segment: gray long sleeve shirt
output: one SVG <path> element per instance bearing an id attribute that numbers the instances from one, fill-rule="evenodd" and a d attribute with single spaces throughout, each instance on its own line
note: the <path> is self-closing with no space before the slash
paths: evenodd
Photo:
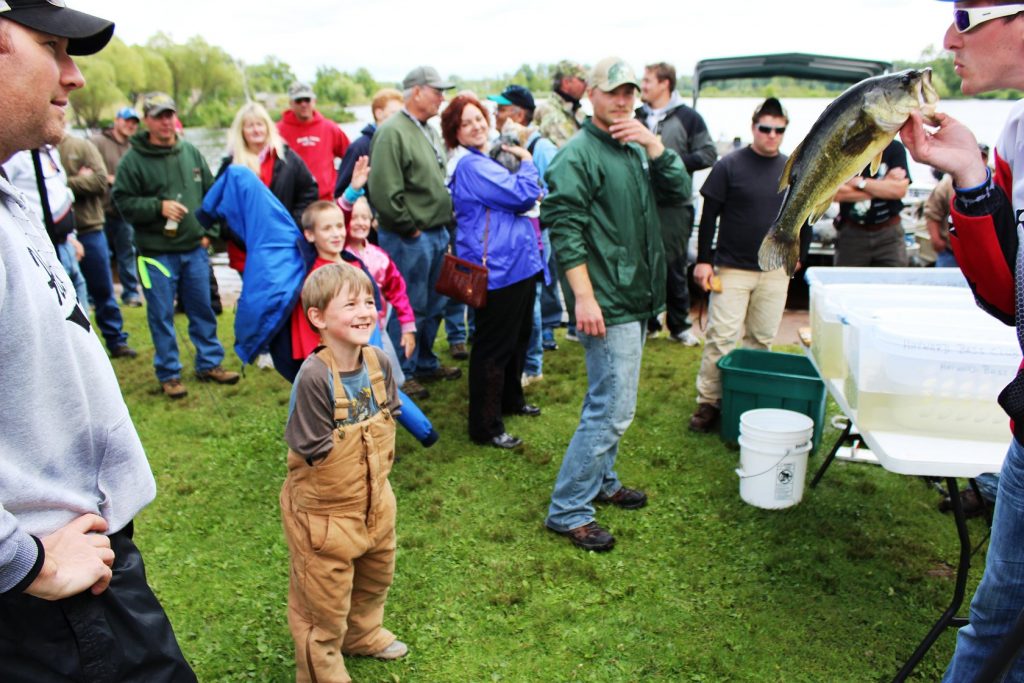
<path id="1" fill-rule="evenodd" d="M 0 592 L 10 591 L 26 578 L 38 559 L 37 544 L 30 536 L 44 537 L 89 511 L 107 519 L 110 534 L 121 530 L 155 495 L 155 482 L 106 353 L 76 299 L 74 288 L 61 266 L 49 238 L 20 193 L 0 177 L 0 415 Z"/>

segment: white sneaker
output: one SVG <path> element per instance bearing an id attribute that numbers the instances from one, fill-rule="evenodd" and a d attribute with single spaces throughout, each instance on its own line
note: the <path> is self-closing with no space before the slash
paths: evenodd
<path id="1" fill-rule="evenodd" d="M 372 657 L 382 660 L 396 660 L 405 656 L 408 652 L 408 647 L 404 642 L 395 639 L 388 647 L 381 651 L 372 655 Z"/>
<path id="2" fill-rule="evenodd" d="M 670 340 L 680 343 L 684 346 L 691 347 L 699 346 L 701 342 L 689 329 L 687 329 L 677 334 L 669 335 Z"/>
<path id="3" fill-rule="evenodd" d="M 266 370 L 267 369 L 274 369 L 273 359 L 269 353 L 264 353 L 260 354 L 256 357 L 255 364 L 258 368 Z"/>
<path id="4" fill-rule="evenodd" d="M 543 380 L 543 374 L 530 375 L 525 373 L 521 377 L 521 386 L 524 388 L 528 387 L 530 384 L 538 382 Z"/>

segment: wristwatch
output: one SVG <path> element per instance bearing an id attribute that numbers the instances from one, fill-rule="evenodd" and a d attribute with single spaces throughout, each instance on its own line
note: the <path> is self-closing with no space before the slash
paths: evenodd
<path id="1" fill-rule="evenodd" d="M 866 187 L 867 179 L 862 176 L 856 184 L 856 189 L 860 191 L 864 191 Z"/>

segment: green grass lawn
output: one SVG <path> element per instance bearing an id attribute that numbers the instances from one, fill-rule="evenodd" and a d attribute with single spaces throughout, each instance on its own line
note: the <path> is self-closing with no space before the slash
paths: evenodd
<path id="1" fill-rule="evenodd" d="M 397 569 L 384 624 L 410 645 L 410 656 L 393 664 L 352 657 L 348 669 L 357 681 L 461 682 L 496 681 L 889 681 L 949 602 L 958 547 L 952 520 L 935 511 L 938 495 L 919 479 L 891 474 L 878 467 L 835 463 L 817 490 L 807 490 L 801 505 L 779 512 L 746 506 L 738 496 L 737 455 L 715 436 L 687 432 L 700 351 L 655 338 L 646 346 L 637 417 L 623 440 L 617 469 L 625 484 L 647 490 L 651 504 L 641 511 L 601 509 L 597 515 L 619 540 L 613 553 L 584 553 L 542 527 L 549 495 L 566 445 L 575 429 L 586 380 L 581 347 L 568 341 L 545 356 L 544 380 L 527 390 L 528 400 L 543 407 L 543 417 L 508 419 L 508 428 L 528 444 L 519 454 L 476 446 L 466 438 L 466 380 L 430 385 L 431 396 L 420 403 L 443 437 L 429 450 L 399 429 L 399 459 L 392 477 L 399 508 Z M 201 681 L 292 681 L 292 645 L 286 622 L 288 556 L 279 521 L 278 496 L 285 473 L 284 425 L 290 386 L 274 372 L 250 368 L 234 388 L 191 382 L 192 346 L 181 348 L 189 397 L 173 403 L 161 395 L 151 367 L 152 351 L 143 310 L 125 309 L 126 323 L 141 357 L 114 365 L 158 482 L 158 498 L 136 519 L 136 539 L 147 562 L 149 576 Z M 937 681 L 952 652 L 953 631 L 944 634 L 919 667 L 914 681 Z M 228 347 L 233 339 L 231 313 L 220 317 L 221 337 Z M 972 594 L 984 560 L 977 555 L 968 589 Z M 972 520 L 972 535 L 980 540 L 985 526 Z M 236 370 L 240 362 L 230 352 L 227 367 Z M 187 322 L 177 317 L 179 336 Z"/>

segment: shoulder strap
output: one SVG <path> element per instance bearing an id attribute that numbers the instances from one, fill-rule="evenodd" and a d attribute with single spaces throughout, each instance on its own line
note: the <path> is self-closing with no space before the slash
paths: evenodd
<path id="1" fill-rule="evenodd" d="M 538 135 L 527 145 L 527 151 L 532 155 L 537 144 L 540 140 L 542 136 Z"/>
<path id="2" fill-rule="evenodd" d="M 384 411 L 387 409 L 387 395 L 384 375 L 376 352 L 373 347 L 368 346 L 364 346 L 362 352 L 362 356 L 367 369 L 373 395 L 379 410 Z"/>
<path id="3" fill-rule="evenodd" d="M 486 208 L 485 215 L 485 229 L 483 245 L 482 264 L 485 268 L 487 264 L 487 259 L 489 235 L 490 212 L 490 208 Z"/>
<path id="4" fill-rule="evenodd" d="M 335 402 L 334 418 L 335 422 L 343 422 L 348 419 L 350 402 L 342 384 L 340 378 L 333 356 L 328 348 L 324 348 L 317 352 L 317 357 L 326 364 L 330 372 L 333 388 L 334 404 Z"/>
<path id="5" fill-rule="evenodd" d="M 45 183 L 45 178 L 43 174 L 39 149 L 32 149 L 31 153 L 38 191 L 46 229 L 52 238 L 55 226 L 51 210 Z"/>

